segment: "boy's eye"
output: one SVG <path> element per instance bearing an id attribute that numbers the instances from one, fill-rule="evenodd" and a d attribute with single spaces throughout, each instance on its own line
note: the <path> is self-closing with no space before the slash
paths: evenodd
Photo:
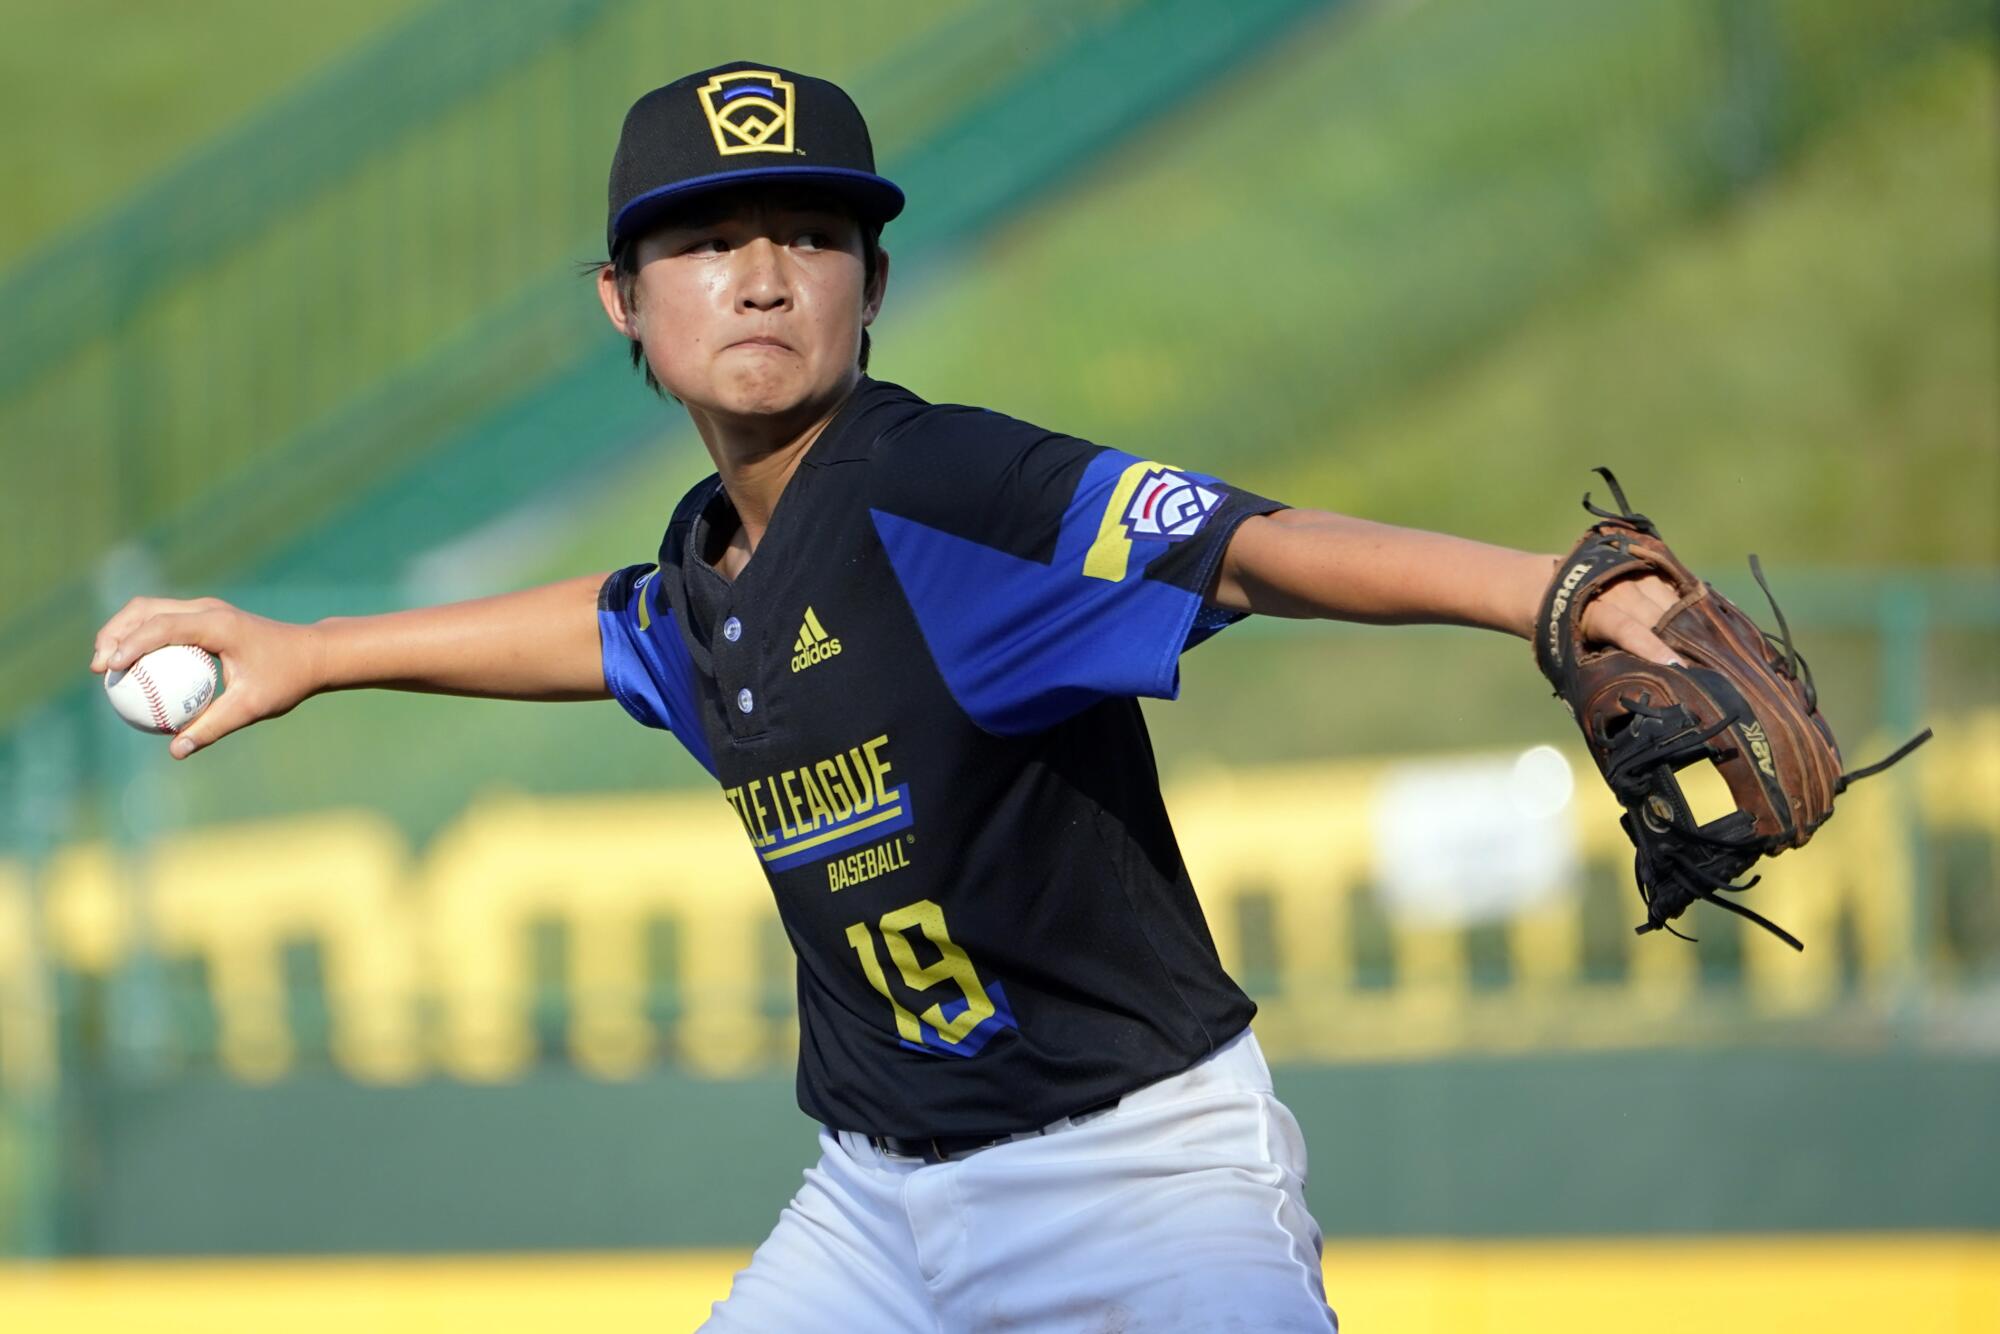
<path id="1" fill-rule="evenodd" d="M 687 248 L 685 253 L 704 254 L 716 254 L 725 252 L 727 248 L 726 242 L 718 237 L 706 237 L 691 243 Z"/>
<path id="2" fill-rule="evenodd" d="M 816 249 L 822 249 L 829 248 L 832 244 L 830 234 L 824 231 L 807 231 L 799 235 L 796 243 L 807 248 Z"/>

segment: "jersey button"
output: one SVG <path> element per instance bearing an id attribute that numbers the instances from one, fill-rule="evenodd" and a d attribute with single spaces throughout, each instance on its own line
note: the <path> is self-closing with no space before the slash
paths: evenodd
<path id="1" fill-rule="evenodd" d="M 739 618 L 732 616 L 725 621 L 723 628 L 724 639 L 732 643 L 736 642 L 740 639 L 742 632 L 742 625 Z M 749 711 L 746 706 L 745 711 Z"/>
<path id="2" fill-rule="evenodd" d="M 737 695 L 736 700 L 739 711 L 747 715 L 751 712 L 754 706 L 752 691 L 747 687 L 740 690 Z"/>

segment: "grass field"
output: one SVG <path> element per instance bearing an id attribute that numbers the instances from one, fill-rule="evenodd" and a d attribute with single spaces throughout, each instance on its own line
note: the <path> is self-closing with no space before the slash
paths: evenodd
<path id="1" fill-rule="evenodd" d="M 1371 71 L 1424 40 L 1433 6 L 1328 24 L 1202 106 L 1170 118 L 1101 175 L 964 258 L 938 291 L 890 294 L 873 371 L 936 399 L 978 402 L 1093 439 L 1216 471 L 1281 498 L 1533 546 L 1563 540 L 1592 463 L 1621 464 L 1635 490 L 1674 519 L 1677 540 L 1738 559 L 1746 532 L 1790 561 L 1988 565 L 2000 558 L 2000 389 L 1996 389 L 2000 156 L 1993 48 L 1968 44 L 1886 82 L 1769 179 L 1717 212 L 1662 197 L 1668 165 L 1623 151 L 1619 118 L 1563 144 L 1575 161 L 1535 166 L 1552 116 L 1588 117 L 1590 103 L 1524 112 L 1484 137 L 1464 123 L 1475 95 L 1426 102 L 1431 86 L 1374 88 Z M 637 464 L 549 545 L 528 578 L 642 558 L 678 490 L 708 466 L 689 437 Z M 1298 151 L 1272 151 L 1290 128 Z"/>
<path id="2" fill-rule="evenodd" d="M 10 128 L 0 139 L 0 180 L 5 182 L 8 207 L 0 212 L 0 268 L 6 267 L 53 233 L 116 201 L 192 147 L 298 82 L 316 68 L 417 8 L 422 0 L 343 0 L 338 4 L 272 4 L 264 0 L 178 0 L 169 6 L 140 0 L 0 0 L 0 121 Z"/>
<path id="3" fill-rule="evenodd" d="M 1679 115 L 1674 93 L 1644 91 L 1649 59 L 1689 60 L 1688 6 L 1647 0 L 1568 37 L 1622 57 L 1582 69 L 1538 40 L 1511 39 L 1489 67 L 1478 58 L 1494 41 L 1479 3 L 1441 1 L 1333 16 L 1153 128 L 919 291 L 893 290 L 874 369 L 933 398 L 964 398 L 1227 477 L 1297 502 L 1546 548 L 1569 537 L 1590 463 L 1612 462 L 1698 565 L 1727 575 L 1754 546 L 1782 571 L 1811 562 L 1992 564 L 1999 557 L 2000 407 L 1996 407 L 1996 143 L 1992 46 L 1963 44 L 1878 85 L 1749 192 L 1706 212 L 1671 194 L 1654 124 L 1627 104 Z M 701 781 L 697 766 L 608 707 L 543 708 L 376 695 L 327 699 L 173 773 L 171 818 L 207 822 L 367 799 L 420 835 L 455 816 L 471 791 L 603 789 Z M 1189 707 L 1154 711 L 1165 762 L 1528 742 L 1562 734 L 1517 644 L 1457 631 L 1448 651 L 1423 632 L 1328 632 L 1256 641 L 1240 630 L 1188 660 Z M 487 588 L 648 559 L 673 499 L 710 465 L 669 403 L 660 405 L 664 444 L 503 532 L 478 553 Z M 218 76 L 182 116 L 139 117 L 155 153 L 274 84 L 238 70 L 277 30 L 249 15 L 215 51 Z M 1837 725 L 1872 716 L 1874 644 L 1855 636 L 1811 639 Z M 1945 647 L 1937 707 L 1955 710 L 1999 694 L 1988 637 Z M 323 49 L 362 39 L 361 5 L 320 17 Z M 1536 0 L 1519 11 L 1544 25 L 1576 12 L 1574 0 Z M 18 4 L 29 35 L 56 28 Z M 1309 710 L 1272 711 L 1270 699 L 1312 699 Z M 1874 14 L 1874 0 L 1844 0 L 1840 14 Z M 291 28 L 287 51 L 304 52 L 311 28 Z M 1498 305 L 1464 289 L 1492 283 Z"/>
<path id="4" fill-rule="evenodd" d="M 1280 474 L 1285 494 L 1328 496 L 1368 513 L 1421 514 L 1427 522 L 1526 544 L 1545 534 L 1549 498 L 1567 496 L 1593 463 L 1611 462 L 1684 532 L 1731 561 L 1746 544 L 1783 552 L 1787 562 L 1992 565 L 2000 559 L 2000 261 L 2000 138 L 1990 114 L 2000 93 L 1990 48 L 1969 48 L 1915 72 L 1743 204 L 1661 243 L 1472 357 L 1420 394 L 1387 406 Z"/>
<path id="5" fill-rule="evenodd" d="M 1308 370 L 1264 363 L 1262 345 L 1327 337 L 1317 307 L 1340 297 L 1278 299 L 1297 274 L 1265 244 L 1239 240 L 1260 216 L 1248 181 L 1222 178 L 1205 198 L 1200 233 L 1233 275 L 1162 290 L 1161 273 L 1182 274 L 1203 244 L 1167 212 L 1190 175 L 1223 171 L 1283 113 L 1284 97 L 1233 90 L 1190 142 L 1164 132 L 1127 158 L 1113 178 L 1012 229 L 884 333 L 877 370 L 940 398 L 956 393 L 1226 475 L 1288 499 L 1546 548 L 1573 532 L 1590 463 L 1612 462 L 1695 562 L 1727 579 L 1756 548 L 1778 576 L 1809 562 L 1993 563 L 1999 522 L 2000 412 L 1995 405 L 1996 330 L 1994 63 L 1988 48 L 1967 46 L 1914 70 L 1812 145 L 1798 161 L 1726 211 L 1671 230 L 1444 367 L 1420 390 L 1275 437 L 1197 437 L 1228 400 L 1206 401 L 1197 413 L 1105 404 L 1107 371 L 1030 378 L 977 351 L 1038 337 L 1059 311 L 1062 336 L 1116 364 L 1169 367 L 1185 356 L 1195 388 L 1232 383 L 1308 405 L 1319 388 Z M 174 775 L 185 818 L 230 820 L 369 796 L 419 834 L 453 817 L 471 788 L 600 789 L 705 781 L 695 764 L 607 707 L 541 708 L 377 695 L 318 700 L 276 730 L 249 733 Z M 1164 763 L 1520 743 L 1566 737 L 1566 723 L 1537 687 L 1520 644 L 1464 631 L 1322 631 L 1255 640 L 1239 629 L 1187 660 L 1188 706 L 1153 711 Z M 684 434 L 495 550 L 494 580 L 524 583 L 649 558 L 670 504 L 709 463 Z M 1836 727 L 1874 726 L 1876 645 L 1865 636 L 1818 634 L 1808 640 Z M 1931 688 L 1940 713 L 2000 697 L 1991 636 L 1941 641 Z M 1348 56 L 1332 31 L 1286 55 L 1259 86 L 1334 80 Z M 1274 322 L 1255 342 L 1222 335 L 1189 352 L 1159 306 L 1186 302 L 1185 326 L 1237 331 L 1249 310 Z M 1285 212 L 1272 222 L 1285 246 L 1309 245 L 1313 220 Z M 1312 700 L 1311 708 L 1273 711 L 1271 699 Z"/>

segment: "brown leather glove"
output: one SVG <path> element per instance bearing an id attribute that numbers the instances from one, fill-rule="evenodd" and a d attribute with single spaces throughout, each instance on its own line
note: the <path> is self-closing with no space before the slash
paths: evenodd
<path id="1" fill-rule="evenodd" d="M 1635 877 L 1648 914 L 1638 933 L 1665 928 L 1699 898 L 1756 922 L 1799 950 L 1804 946 L 1782 928 L 1722 894 L 1741 892 L 1757 882 L 1736 883 L 1758 860 L 1804 844 L 1833 813 L 1834 800 L 1851 783 L 1894 764 L 1932 735 L 1928 728 L 1880 763 L 1843 773 L 1837 743 L 1817 706 L 1816 689 L 1753 554 L 1750 568 L 1770 601 L 1781 635 L 1771 636 L 1677 559 L 1648 518 L 1632 511 L 1610 470 L 1599 468 L 1620 509 L 1600 509 L 1585 494 L 1584 505 L 1598 519 L 1559 566 L 1543 599 L 1535 644 L 1538 665 L 1581 728 L 1599 770 L 1626 811 L 1620 822 L 1636 848 Z M 1618 649 L 1584 643 L 1581 628 L 1585 608 L 1617 580 L 1649 574 L 1666 579 L 1679 596 L 1653 628 L 1686 667 L 1655 664 Z M 1704 825 L 1697 822 L 1675 775 L 1691 764 L 1713 761 L 1738 808 Z"/>

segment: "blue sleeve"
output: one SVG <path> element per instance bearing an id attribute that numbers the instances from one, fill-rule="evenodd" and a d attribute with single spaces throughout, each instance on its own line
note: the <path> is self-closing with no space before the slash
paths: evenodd
<path id="1" fill-rule="evenodd" d="M 658 595 L 658 571 L 651 563 L 626 567 L 611 574 L 600 589 L 598 611 L 603 670 L 606 687 L 631 716 L 646 726 L 671 731 L 694 757 L 713 774 L 715 767 L 699 717 L 695 672 L 671 610 Z"/>
<path id="2" fill-rule="evenodd" d="M 1231 535 L 1245 518 L 1284 507 L 1207 475 L 1160 464 L 975 409 L 935 407 L 878 444 L 871 484 L 873 521 L 934 659 L 959 702 L 978 725 L 1000 734 L 1022 734 L 1046 728 L 1106 697 L 1177 695 L 1179 654 L 1238 618 L 1205 603 Z"/>

